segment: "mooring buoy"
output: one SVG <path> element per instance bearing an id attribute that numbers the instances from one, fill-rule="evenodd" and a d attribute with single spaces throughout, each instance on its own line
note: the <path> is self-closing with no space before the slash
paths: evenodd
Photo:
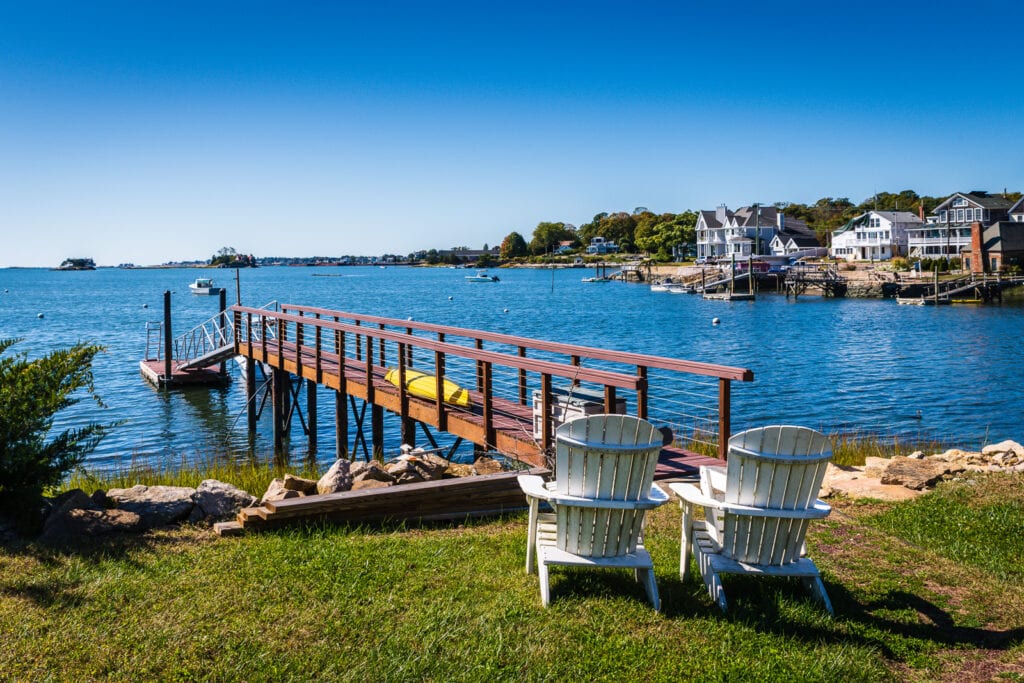
<path id="1" fill-rule="evenodd" d="M 716 318 L 713 318 L 712 323 L 714 325 L 718 325 L 720 324 L 720 320 L 718 317 L 714 317 Z"/>

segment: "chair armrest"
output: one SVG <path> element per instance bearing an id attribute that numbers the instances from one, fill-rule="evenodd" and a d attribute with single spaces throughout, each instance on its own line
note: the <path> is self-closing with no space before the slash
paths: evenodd
<path id="1" fill-rule="evenodd" d="M 648 495 L 642 498 L 634 500 L 614 500 L 576 496 L 554 492 L 549 490 L 545 491 L 544 498 L 555 506 L 562 505 L 567 506 L 612 509 L 632 510 L 639 509 L 653 509 L 668 502 L 670 497 L 656 485 L 652 485 Z"/>
<path id="2" fill-rule="evenodd" d="M 711 497 L 704 495 L 698 487 L 692 484 L 676 483 L 671 483 L 668 487 L 684 501 L 692 505 L 696 505 L 712 507 L 721 507 L 722 503 Z"/>
<path id="3" fill-rule="evenodd" d="M 830 514 L 832 508 L 822 500 L 816 500 L 809 508 L 793 510 L 760 507 L 728 503 L 706 496 L 693 484 L 674 483 L 668 487 L 688 504 L 708 507 L 739 515 L 762 517 L 799 519 L 811 519 L 824 518 Z"/>
<path id="4" fill-rule="evenodd" d="M 552 492 L 547 489 L 543 478 L 536 475 L 521 475 L 516 477 L 521 489 L 526 496 L 551 501 Z"/>

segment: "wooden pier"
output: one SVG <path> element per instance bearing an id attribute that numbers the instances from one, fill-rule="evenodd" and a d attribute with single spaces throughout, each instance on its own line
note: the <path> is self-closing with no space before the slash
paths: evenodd
<path id="1" fill-rule="evenodd" d="M 701 414 L 714 415 L 714 421 L 694 424 L 677 415 L 678 422 L 658 419 L 671 435 L 665 449 L 667 459 L 702 459 L 687 448 L 693 437 L 716 448 L 719 457 L 724 457 L 730 426 L 731 381 L 752 381 L 753 373 L 745 369 L 551 342 L 489 332 L 391 319 L 288 304 L 277 311 L 233 305 L 233 354 L 244 358 L 248 367 L 261 363 L 272 375 L 274 417 L 275 445 L 285 428 L 286 375 L 307 381 L 308 433 L 315 442 L 315 385 L 334 390 L 337 451 L 342 456 L 355 451 L 363 430 L 368 406 L 373 456 L 382 456 L 384 411 L 399 418 L 403 443 L 415 445 L 418 425 L 429 440 L 432 428 L 471 442 L 480 450 L 494 452 L 544 468 L 559 416 L 567 420 L 575 393 L 597 396 L 597 412 L 617 412 L 628 402 L 636 415 L 651 420 L 651 374 L 674 376 L 675 383 L 699 378 L 711 384 L 715 405 L 704 406 Z M 432 399 L 418 396 L 406 389 L 405 374 L 414 368 L 432 375 L 436 384 Z M 443 401 L 444 378 L 461 382 L 471 399 L 467 407 Z M 357 429 L 357 444 L 347 444 L 350 406 Z M 247 378 L 250 412 L 255 408 L 255 381 Z M 387 380 L 389 370 L 398 383 Z"/>

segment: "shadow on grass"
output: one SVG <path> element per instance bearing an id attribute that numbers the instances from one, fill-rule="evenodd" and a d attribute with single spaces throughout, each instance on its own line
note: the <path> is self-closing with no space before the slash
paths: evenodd
<path id="1" fill-rule="evenodd" d="M 824 642 L 836 645 L 850 644 L 873 647 L 890 661 L 904 661 L 915 653 L 939 648 L 961 648 L 965 646 L 990 650 L 1008 650 L 1024 643 L 1024 627 L 1005 630 L 959 625 L 953 615 L 934 603 L 907 591 L 891 590 L 872 601 L 860 602 L 843 585 L 826 582 L 826 588 L 835 608 L 835 618 L 829 618 L 823 607 L 808 595 L 797 580 L 779 578 L 759 579 L 748 577 L 729 577 L 725 586 L 730 611 L 724 615 L 713 605 L 698 577 L 686 583 L 699 585 L 701 603 L 727 621 L 745 625 L 758 631 L 811 642 Z M 688 616 L 671 610 L 666 616 Z"/>

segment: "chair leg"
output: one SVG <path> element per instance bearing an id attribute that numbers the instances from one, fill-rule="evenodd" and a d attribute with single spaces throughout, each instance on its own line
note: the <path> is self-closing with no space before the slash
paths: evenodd
<path id="1" fill-rule="evenodd" d="M 526 571 L 528 574 L 533 572 L 535 561 L 536 544 L 539 502 L 537 498 L 530 497 L 529 502 L 528 537 L 526 559 Z"/>
<path id="2" fill-rule="evenodd" d="M 826 590 L 819 574 L 811 577 L 803 577 L 802 582 L 807 590 L 817 599 L 830 614 L 834 616 L 834 611 Z"/>
<path id="3" fill-rule="evenodd" d="M 726 598 L 720 577 L 714 570 L 711 563 L 711 558 L 705 553 L 700 550 L 699 544 L 694 546 L 694 551 L 702 577 L 708 590 L 710 596 L 718 605 L 723 612 L 727 612 L 727 603 Z"/>
<path id="4" fill-rule="evenodd" d="M 689 574 L 689 557 L 693 544 L 693 506 L 681 499 L 680 503 L 682 510 L 682 525 L 681 538 L 680 561 L 680 580 L 685 582 Z"/>
<path id="5" fill-rule="evenodd" d="M 653 569 L 639 570 L 642 574 L 644 579 L 643 583 L 648 597 L 655 611 L 660 612 L 660 600 L 656 583 L 655 576 Z"/>
<path id="6" fill-rule="evenodd" d="M 538 563 L 538 571 L 542 603 L 546 608 L 550 603 L 550 596 L 549 573 L 547 565 L 542 562 Z"/>

